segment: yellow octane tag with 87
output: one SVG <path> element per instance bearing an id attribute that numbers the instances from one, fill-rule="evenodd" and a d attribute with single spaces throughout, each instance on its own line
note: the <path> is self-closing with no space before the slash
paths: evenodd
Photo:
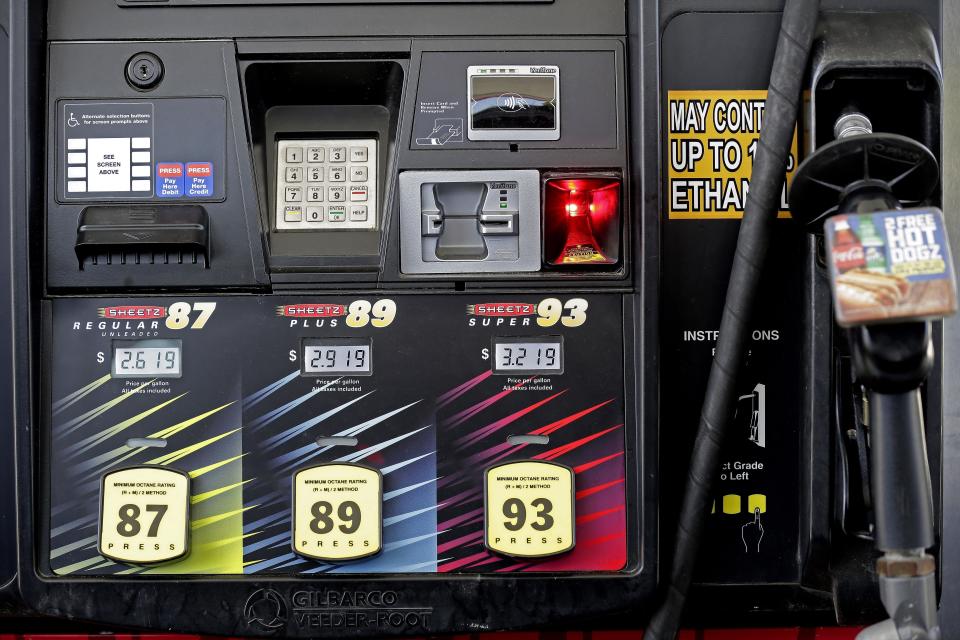
<path id="1" fill-rule="evenodd" d="M 185 555 L 188 551 L 190 479 L 186 473 L 166 468 L 145 466 L 124 469 L 107 473 L 102 477 L 99 542 L 99 554 L 118 562 L 132 564 L 152 564 L 174 560 Z"/>
<path id="2" fill-rule="evenodd" d="M 496 465 L 487 470 L 485 476 L 485 546 L 492 551 L 513 557 L 532 558 L 556 555 L 571 550 L 575 544 L 575 472 L 569 467 L 555 463 L 536 461 L 520 461 Z"/>
<path id="3" fill-rule="evenodd" d="M 358 559 L 378 554 L 382 547 L 382 476 L 378 470 L 359 465 L 333 463 L 301 470 L 295 474 L 293 481 L 293 532 L 292 541 L 294 552 L 308 558 L 332 562 Z"/>

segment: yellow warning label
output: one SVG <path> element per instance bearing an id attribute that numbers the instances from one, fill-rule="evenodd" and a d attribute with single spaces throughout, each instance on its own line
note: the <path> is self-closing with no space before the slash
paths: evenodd
<path id="1" fill-rule="evenodd" d="M 737 219 L 742 217 L 749 190 L 749 181 L 765 112 L 766 90 L 745 91 L 669 91 L 664 125 L 667 129 L 666 149 L 668 172 L 667 190 L 664 196 L 669 219 Z M 798 159 L 798 140 L 795 132 L 788 164 L 787 185 L 791 181 Z M 786 185 L 781 194 L 780 217 L 789 217 Z"/>
<path id="2" fill-rule="evenodd" d="M 138 467 L 119 470 L 106 474 L 102 481 L 99 541 L 99 551 L 103 556 L 122 563 L 137 564 L 150 564 L 169 561 L 185 556 L 188 549 L 188 535 L 190 480 L 186 474 L 177 471 L 155 467 Z"/>
<path id="3" fill-rule="evenodd" d="M 354 560 L 379 553 L 382 546 L 382 476 L 378 470 L 354 464 L 326 464 L 302 470 L 296 473 L 293 480 L 293 546 L 296 553 L 312 559 L 330 561 Z"/>
<path id="4" fill-rule="evenodd" d="M 574 486 L 574 471 L 565 465 L 531 460 L 503 464 L 487 469 L 485 476 L 485 545 L 492 551 L 515 557 L 543 557 L 563 553 L 573 548 L 575 543 Z"/>

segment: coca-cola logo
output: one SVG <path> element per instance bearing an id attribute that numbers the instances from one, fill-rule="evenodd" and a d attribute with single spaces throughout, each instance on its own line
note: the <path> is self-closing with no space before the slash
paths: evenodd
<path id="1" fill-rule="evenodd" d="M 854 245 L 844 248 L 835 248 L 833 252 L 834 263 L 838 270 L 842 271 L 856 267 L 861 266 L 865 263 L 865 256 L 863 247 L 860 245 Z"/>

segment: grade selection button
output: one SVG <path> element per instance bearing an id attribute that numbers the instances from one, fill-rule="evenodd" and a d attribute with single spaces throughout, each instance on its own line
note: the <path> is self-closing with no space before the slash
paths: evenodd
<path id="1" fill-rule="evenodd" d="M 536 461 L 520 461 L 496 465 L 485 471 L 485 546 L 491 551 L 512 557 L 533 558 L 557 555 L 571 550 L 575 544 L 575 474 L 571 468 L 557 463 Z"/>
<path id="2" fill-rule="evenodd" d="M 361 465 L 333 463 L 300 470 L 293 477 L 293 525 L 292 544 L 294 552 L 307 558 L 331 562 L 360 559 L 379 553 L 382 547 L 382 477 L 379 471 Z"/>
<path id="3" fill-rule="evenodd" d="M 98 549 L 101 555 L 117 562 L 132 564 L 152 564 L 174 560 L 188 553 L 189 528 L 190 478 L 186 473 L 159 467 L 135 467 L 108 473 L 102 477 L 100 519 Z"/>

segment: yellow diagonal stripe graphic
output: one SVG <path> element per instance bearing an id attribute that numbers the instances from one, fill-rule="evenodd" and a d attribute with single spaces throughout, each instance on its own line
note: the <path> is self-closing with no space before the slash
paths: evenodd
<path id="1" fill-rule="evenodd" d="M 78 444 L 79 450 L 82 451 L 86 448 L 88 444 L 92 446 L 121 432 L 173 403 L 188 394 L 184 393 L 119 423 L 107 429 L 82 440 Z"/>
<path id="2" fill-rule="evenodd" d="M 245 453 L 201 468 L 188 473 L 192 480 L 199 477 L 242 458 L 248 454 Z"/>
<path id="3" fill-rule="evenodd" d="M 240 427 L 219 435 L 183 448 L 173 452 L 148 461 L 146 464 L 151 464 L 166 465 L 175 462 L 235 433 L 240 432 Z"/>
<path id="4" fill-rule="evenodd" d="M 191 529 L 196 530 L 239 515 L 250 509 L 257 507 L 258 505 L 252 505 L 239 509 L 196 520 L 191 523 Z"/>
<path id="5" fill-rule="evenodd" d="M 63 430 L 59 435 L 64 435 L 86 424 L 129 398 L 134 396 L 140 391 L 153 383 L 157 379 L 151 379 L 129 392 L 121 395 L 67 422 L 61 427 Z"/>
<path id="6" fill-rule="evenodd" d="M 196 416 L 150 435 L 149 438 L 168 438 L 173 436 L 214 414 L 224 409 L 234 403 L 231 402 Z"/>
<path id="7" fill-rule="evenodd" d="M 109 373 L 95 380 L 74 392 L 51 404 L 55 414 L 70 406 L 100 387 L 113 377 Z"/>
<path id="8" fill-rule="evenodd" d="M 191 504 L 195 505 L 237 488 L 241 487 L 252 480 L 247 480 L 226 486 L 193 496 L 191 498 Z"/>

